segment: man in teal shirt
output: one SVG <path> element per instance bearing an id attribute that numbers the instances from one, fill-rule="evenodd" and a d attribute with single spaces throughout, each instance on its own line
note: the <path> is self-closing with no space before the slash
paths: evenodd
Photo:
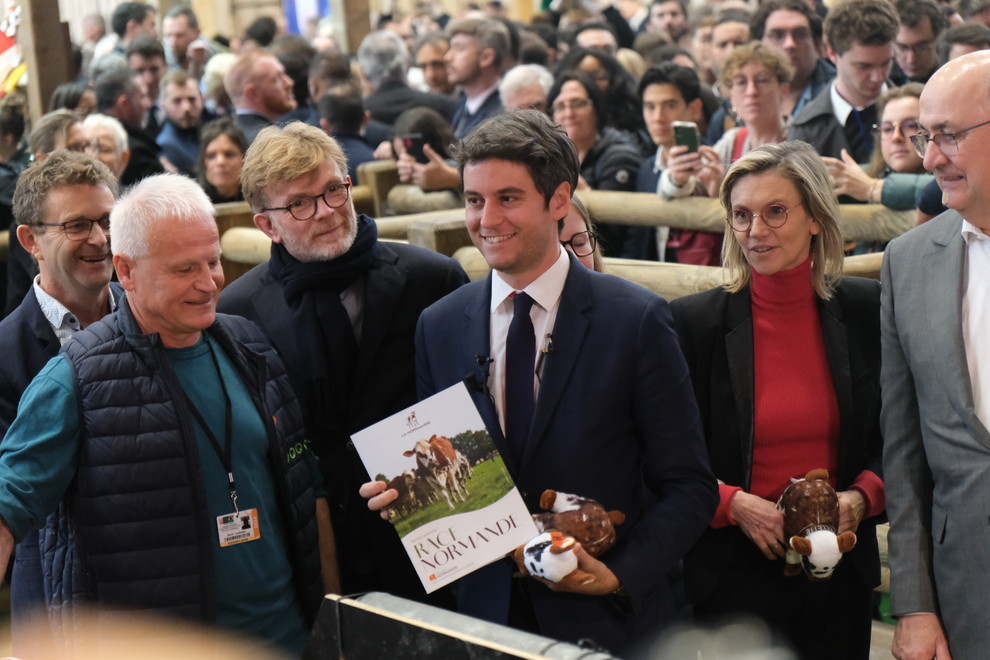
<path id="1" fill-rule="evenodd" d="M 44 591 L 56 623 L 66 623 L 77 605 L 95 606 L 101 611 L 140 610 L 193 619 L 247 632 L 296 653 L 302 652 L 322 593 L 336 590 L 337 578 L 329 516 L 318 473 L 283 366 L 260 331 L 246 320 L 215 314 L 216 300 L 223 283 L 218 236 L 211 203 L 193 181 L 172 174 L 145 179 L 119 201 L 110 215 L 114 265 L 126 293 L 115 313 L 74 336 L 28 387 L 0 455 L 0 564 L 5 563 L 14 540 L 42 523 L 57 508 L 42 532 Z"/>

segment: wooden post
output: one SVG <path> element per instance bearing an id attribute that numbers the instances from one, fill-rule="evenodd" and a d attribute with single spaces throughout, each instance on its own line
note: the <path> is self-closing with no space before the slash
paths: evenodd
<path id="1" fill-rule="evenodd" d="M 49 99 L 57 85 L 73 80 L 72 52 L 68 25 L 60 20 L 58 0 L 32 0 L 20 3 L 22 15 L 17 37 L 27 67 L 28 77 L 27 95 L 30 118 L 32 123 L 45 113 Z"/>

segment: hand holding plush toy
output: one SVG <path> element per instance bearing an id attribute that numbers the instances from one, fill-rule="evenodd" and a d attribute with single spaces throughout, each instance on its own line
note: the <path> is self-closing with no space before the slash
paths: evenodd
<path id="1" fill-rule="evenodd" d="M 837 535 L 839 524 L 839 504 L 836 492 L 828 482 L 828 470 L 820 469 L 809 472 L 804 479 L 795 481 L 786 489 L 777 502 L 777 508 L 784 514 L 784 533 L 789 542 L 786 558 L 785 575 L 791 576 L 800 573 L 802 565 L 809 581 L 823 581 L 829 579 L 843 554 L 853 549 L 856 543 L 856 535 L 849 531 Z"/>
<path id="2" fill-rule="evenodd" d="M 542 533 L 524 546 L 520 546 L 514 553 L 514 559 L 522 572 L 565 585 L 585 585 L 596 580 L 593 575 L 578 568 L 578 563 L 572 549 L 578 541 L 589 555 L 597 557 L 613 546 L 616 539 L 614 526 L 625 521 L 625 515 L 618 511 L 607 512 L 601 504 L 594 500 L 546 489 L 541 497 L 540 507 L 550 512 L 533 515 L 534 521 Z"/>

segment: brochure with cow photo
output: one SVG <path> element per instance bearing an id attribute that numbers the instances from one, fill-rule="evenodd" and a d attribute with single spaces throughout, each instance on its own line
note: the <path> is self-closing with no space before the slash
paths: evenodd
<path id="1" fill-rule="evenodd" d="M 389 510 L 391 520 L 428 594 L 471 572 L 501 558 L 539 533 L 494 444 L 464 384 L 459 383 L 353 435 L 352 439 L 365 466 L 373 479 L 383 481 L 400 493 Z"/>

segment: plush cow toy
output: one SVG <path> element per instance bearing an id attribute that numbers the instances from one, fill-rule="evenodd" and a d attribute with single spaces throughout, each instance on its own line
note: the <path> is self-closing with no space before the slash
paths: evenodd
<path id="1" fill-rule="evenodd" d="M 578 568 L 577 559 L 572 550 L 575 542 L 580 542 L 585 551 L 596 558 L 613 546 L 616 539 L 615 526 L 625 521 L 625 515 L 618 511 L 606 512 L 603 506 L 594 500 L 557 492 L 547 489 L 541 496 L 540 507 L 548 512 L 533 515 L 533 519 L 541 533 L 527 544 L 516 549 L 514 558 L 521 571 L 554 582 L 576 585 L 584 585 L 594 581 L 594 576 Z"/>
<path id="2" fill-rule="evenodd" d="M 847 531 L 837 535 L 840 519 L 838 498 L 835 491 L 829 483 L 827 470 L 821 469 L 809 472 L 804 479 L 794 481 L 783 493 L 777 503 L 777 508 L 784 513 L 784 535 L 790 540 L 785 559 L 785 575 L 791 576 L 800 573 L 802 565 L 809 581 L 823 581 L 829 579 L 843 554 L 851 550 L 856 544 L 856 534 Z"/>

